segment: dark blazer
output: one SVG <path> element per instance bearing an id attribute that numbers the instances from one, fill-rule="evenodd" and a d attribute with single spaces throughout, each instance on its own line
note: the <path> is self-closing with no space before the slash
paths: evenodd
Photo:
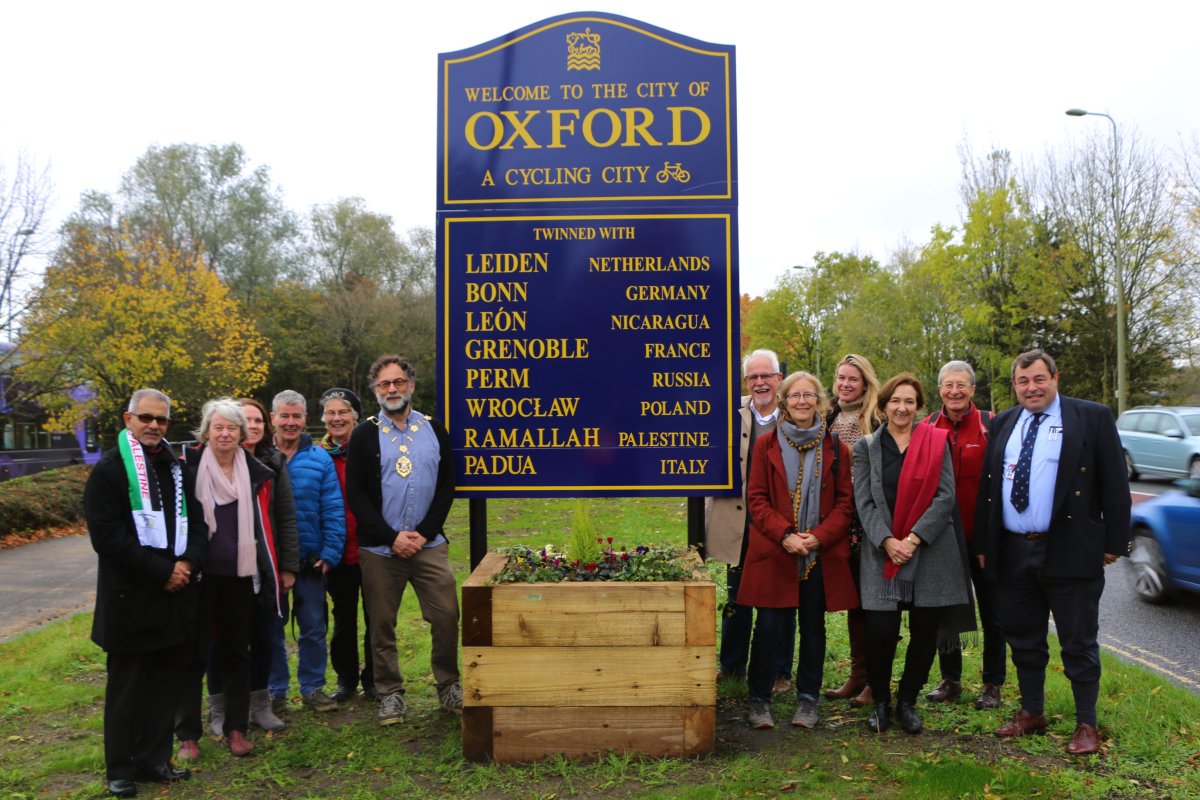
<path id="1" fill-rule="evenodd" d="M 357 531 L 360 547 L 379 546 L 391 547 L 398 534 L 383 517 L 382 481 L 380 471 L 381 452 L 377 417 L 371 417 L 357 425 L 351 435 L 347 449 L 346 474 L 346 490 L 347 504 L 357 520 Z M 416 525 L 416 531 L 431 542 L 439 534 L 444 535 L 444 523 L 452 504 L 455 490 L 453 457 L 450 439 L 443 425 L 434 418 L 426 416 L 438 441 L 440 457 L 434 498 L 423 519 Z"/>
<path id="2" fill-rule="evenodd" d="M 1110 410 L 1101 404 L 1060 395 L 1063 424 L 1061 453 L 1056 479 L 1043 575 L 1048 578 L 1094 578 L 1103 574 L 1105 553 L 1123 555 L 1129 551 L 1131 502 L 1127 474 L 1117 430 Z M 1022 409 L 1018 404 L 995 417 L 989 425 L 989 439 L 976 509 L 976 551 L 986 557 L 985 572 L 988 578 L 996 578 L 1001 537 L 1005 535 L 1003 516 L 1003 461 L 1005 448 Z"/>
<path id="3" fill-rule="evenodd" d="M 756 441 L 751 466 L 751 477 L 747 488 L 751 518 L 750 536 L 738 598 L 738 604 L 757 607 L 796 608 L 799 604 L 797 557 L 783 550 L 781 541 L 795 525 L 780 442 L 773 431 Z M 822 443 L 822 467 L 818 524 L 812 532 L 821 543 L 819 552 L 826 596 L 826 611 L 838 611 L 858 607 L 858 598 L 849 566 L 850 550 L 848 535 L 853 505 L 849 448 L 828 431 Z"/>
<path id="4" fill-rule="evenodd" d="M 174 485 L 169 466 L 177 459 L 165 442 L 161 451 L 150 459 L 161 489 L 168 530 L 168 547 L 164 549 L 141 546 L 133 522 L 126 471 L 117 446 L 110 449 L 92 469 L 84 491 L 84 510 L 92 545 L 99 557 L 96 604 L 91 640 L 109 653 L 141 654 L 178 645 L 194 639 L 199 596 L 194 583 L 174 593 L 164 591 L 177 559 L 174 553 Z M 207 527 L 195 498 L 193 474 L 186 467 L 183 471 L 183 485 L 188 511 L 188 546 L 181 559 L 189 561 L 195 575 L 203 566 L 208 544 Z"/>

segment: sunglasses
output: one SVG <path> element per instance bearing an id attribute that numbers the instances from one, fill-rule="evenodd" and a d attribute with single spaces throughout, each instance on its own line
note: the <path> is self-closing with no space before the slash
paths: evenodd
<path id="1" fill-rule="evenodd" d="M 145 413 L 132 415 L 142 423 L 148 425 L 152 422 L 157 422 L 159 425 L 164 427 L 168 425 L 170 421 L 170 417 L 161 416 L 157 416 Z"/>

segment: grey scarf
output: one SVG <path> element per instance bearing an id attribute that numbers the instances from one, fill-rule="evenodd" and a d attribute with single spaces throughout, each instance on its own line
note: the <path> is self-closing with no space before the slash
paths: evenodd
<path id="1" fill-rule="evenodd" d="M 776 435 L 779 439 L 789 493 L 792 498 L 796 529 L 800 532 L 811 532 L 819 523 L 821 452 L 820 442 L 825 430 L 825 420 L 817 414 L 813 425 L 808 428 L 802 428 L 781 418 L 776 429 Z M 817 553 L 812 552 L 799 559 L 798 570 L 801 580 L 806 580 L 816 560 Z"/>

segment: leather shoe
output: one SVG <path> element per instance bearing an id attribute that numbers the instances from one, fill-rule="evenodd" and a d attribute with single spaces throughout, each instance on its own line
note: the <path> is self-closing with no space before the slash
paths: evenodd
<path id="1" fill-rule="evenodd" d="M 255 745 L 245 736 L 244 732 L 237 730 L 233 730 L 228 733 L 227 738 L 230 754 L 236 757 L 246 756 L 255 749 Z"/>
<path id="2" fill-rule="evenodd" d="M 889 703 L 877 703 L 867 719 L 867 725 L 870 730 L 877 733 L 884 733 L 891 727 L 891 709 Z"/>
<path id="3" fill-rule="evenodd" d="M 772 690 L 773 695 L 785 694 L 793 689 L 794 685 L 791 679 L 784 676 L 777 676 L 774 683 Z"/>
<path id="4" fill-rule="evenodd" d="M 181 762 L 198 761 L 200 758 L 200 750 L 197 740 L 182 740 L 180 744 L 177 755 L 177 760 Z"/>
<path id="5" fill-rule="evenodd" d="M 1090 755 L 1098 752 L 1098 730 L 1093 726 L 1086 723 L 1078 723 L 1073 736 L 1066 748 L 1068 753 L 1072 755 Z"/>
<path id="6" fill-rule="evenodd" d="M 847 699 L 852 698 L 859 694 L 866 686 L 865 681 L 856 680 L 852 675 L 839 688 L 828 690 L 824 693 L 826 698 L 831 699 Z"/>
<path id="7" fill-rule="evenodd" d="M 135 773 L 136 782 L 153 783 L 169 783 L 189 779 L 191 775 L 190 770 L 185 768 L 177 768 L 167 762 L 147 768 L 139 768 Z"/>
<path id="8" fill-rule="evenodd" d="M 109 781 L 107 786 L 107 790 L 110 795 L 123 798 L 134 797 L 137 793 L 136 783 L 132 780 L 128 779 L 117 779 Z"/>
<path id="9" fill-rule="evenodd" d="M 1043 715 L 1034 715 L 1021 708 L 1014 715 L 1010 722 L 995 730 L 996 735 L 1005 737 L 1044 733 L 1048 723 Z"/>
<path id="10" fill-rule="evenodd" d="M 923 724 L 921 719 L 916 712 L 912 704 L 904 702 L 898 702 L 896 709 L 896 718 L 901 729 L 910 734 L 920 734 L 923 730 Z"/>
<path id="11" fill-rule="evenodd" d="M 1000 687 L 995 684 L 989 683 L 985 683 L 979 696 L 973 705 L 976 710 L 993 709 L 1001 708 L 1001 692 Z"/>
<path id="12" fill-rule="evenodd" d="M 857 696 L 850 700 L 850 704 L 852 707 L 859 708 L 872 705 L 872 693 L 869 685 L 863 688 L 861 692 Z"/>
<path id="13" fill-rule="evenodd" d="M 962 690 L 962 686 L 960 681 L 947 679 L 943 679 L 937 687 L 926 695 L 927 699 L 932 702 L 947 702 L 952 701 L 961 696 Z"/>

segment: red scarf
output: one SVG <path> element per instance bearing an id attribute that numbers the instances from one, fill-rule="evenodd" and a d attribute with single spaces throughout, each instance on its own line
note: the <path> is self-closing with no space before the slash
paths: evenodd
<path id="1" fill-rule="evenodd" d="M 895 538 L 902 539 L 911 531 L 912 527 L 928 508 L 938 487 L 948 439 L 948 431 L 928 425 L 914 425 L 899 478 L 892 529 Z M 889 580 L 895 578 L 902 568 L 888 559 L 884 567 L 884 579 Z"/>

